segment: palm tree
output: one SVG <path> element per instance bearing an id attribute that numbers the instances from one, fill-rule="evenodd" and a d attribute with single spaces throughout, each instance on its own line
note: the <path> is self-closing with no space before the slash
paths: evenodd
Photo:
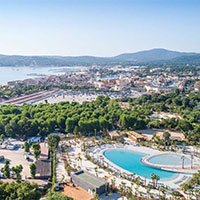
<path id="1" fill-rule="evenodd" d="M 134 179 L 136 174 L 134 173 L 132 173 L 131 178 L 133 181 Z"/>
<path id="2" fill-rule="evenodd" d="M 151 189 L 152 188 L 148 187 L 146 189 L 147 196 L 149 199 Z"/>
<path id="3" fill-rule="evenodd" d="M 103 156 L 101 155 L 100 155 L 99 160 L 100 164 L 104 163 L 102 162 L 103 160 Z"/>
<path id="4" fill-rule="evenodd" d="M 182 164 L 182 169 L 184 169 L 184 164 L 185 156 L 183 156 L 185 155 L 181 156 Z"/>
<path id="5" fill-rule="evenodd" d="M 193 196 L 194 191 L 193 191 L 192 187 L 191 189 L 190 187 L 188 191 L 189 198 L 190 200 L 192 195 Z"/>
<path id="6" fill-rule="evenodd" d="M 105 192 L 107 195 L 108 189 L 108 183 L 106 181 L 105 186 Z"/>
<path id="7" fill-rule="evenodd" d="M 81 167 L 82 167 L 82 158 L 80 156 L 79 159 Z"/>
<path id="8" fill-rule="evenodd" d="M 174 149 L 176 150 L 177 148 L 177 141 L 175 140 L 173 140 Z"/>
<path id="9" fill-rule="evenodd" d="M 180 195 L 178 191 L 173 191 L 171 194 L 174 200 L 175 199 L 180 198 Z"/>
<path id="10" fill-rule="evenodd" d="M 114 191 L 116 180 L 116 178 L 114 177 L 111 179 L 112 189 Z"/>
<path id="11" fill-rule="evenodd" d="M 193 168 L 193 161 L 194 157 L 195 156 L 191 155 L 191 168 Z"/>
<path id="12" fill-rule="evenodd" d="M 95 194 L 94 199 L 95 200 L 100 200 L 99 196 L 97 195 L 99 194 Z"/>
<path id="13" fill-rule="evenodd" d="M 136 187 L 135 190 L 135 196 L 137 191 L 138 194 L 139 192 L 139 186 L 140 184 L 138 180 L 138 176 L 135 180 Z"/>
<path id="14" fill-rule="evenodd" d="M 65 150 L 67 157 L 69 154 L 69 150 L 67 146 L 65 149 Z"/>
<path id="15" fill-rule="evenodd" d="M 165 131 L 163 134 L 164 140 L 168 140 L 167 141 L 169 140 L 171 135 L 170 134 L 169 132 Z"/>
<path id="16" fill-rule="evenodd" d="M 92 136 L 92 141 L 94 145 L 95 143 L 95 138 L 96 137 Z"/>
<path id="17" fill-rule="evenodd" d="M 73 164 L 74 169 L 76 169 L 76 164 Z"/>
<path id="18" fill-rule="evenodd" d="M 155 143 L 156 133 L 153 133 L 152 138 L 152 139 Z"/>
<path id="19" fill-rule="evenodd" d="M 121 193 L 123 199 L 124 199 L 125 193 L 125 186 L 126 186 L 125 182 L 122 181 L 120 185 L 119 184 L 120 189 L 120 193 Z"/>
<path id="20" fill-rule="evenodd" d="M 134 183 L 132 181 L 131 184 L 131 188 L 133 188 Z"/>
<path id="21" fill-rule="evenodd" d="M 151 177 L 153 184 L 154 189 L 155 188 L 155 184 L 156 176 L 153 172 L 152 174 Z"/>
<path id="22" fill-rule="evenodd" d="M 196 197 L 196 199 L 198 199 L 200 195 L 200 190 L 196 189 L 195 191 L 194 189 L 194 194 Z"/>
<path id="23" fill-rule="evenodd" d="M 189 187 L 188 183 L 183 183 L 181 186 L 181 190 L 186 194 L 189 188 Z"/>
<path id="24" fill-rule="evenodd" d="M 145 179 L 144 182 L 145 180 L 144 185 L 146 188 L 146 177 L 145 175 Z"/>
<path id="25" fill-rule="evenodd" d="M 95 138 L 96 139 L 97 130 L 95 129 L 94 128 Z"/>
<path id="26" fill-rule="evenodd" d="M 162 187 L 161 190 L 162 196 L 164 200 L 166 197 L 166 189 Z"/>
<path id="27" fill-rule="evenodd" d="M 96 166 L 94 169 L 96 176 L 98 176 L 98 171 Z"/>
<path id="28" fill-rule="evenodd" d="M 133 193 L 132 187 L 128 187 L 128 188 L 127 192 L 129 197 L 130 197 L 134 194 Z"/>
<path id="29" fill-rule="evenodd" d="M 79 162 L 81 158 L 79 157 L 81 156 L 79 156 L 74 159 L 77 161 L 77 165 L 79 166 Z"/>
<path id="30" fill-rule="evenodd" d="M 157 187 L 158 182 L 160 179 L 161 178 L 157 175 L 155 175 L 155 186 Z"/>

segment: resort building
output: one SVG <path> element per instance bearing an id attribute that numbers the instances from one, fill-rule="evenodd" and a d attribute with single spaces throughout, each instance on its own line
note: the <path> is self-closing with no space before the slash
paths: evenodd
<path id="1" fill-rule="evenodd" d="M 40 143 L 40 147 L 41 151 L 40 158 L 42 160 L 48 159 L 48 155 L 49 153 L 48 149 L 48 145 L 45 141 L 44 143 Z"/>
<path id="2" fill-rule="evenodd" d="M 120 133 L 119 133 L 116 131 L 112 131 L 108 133 L 111 139 L 116 139 L 120 137 Z"/>
<path id="3" fill-rule="evenodd" d="M 140 142 L 146 139 L 146 137 L 141 134 L 138 133 L 133 131 L 129 131 L 128 133 L 127 131 L 128 138 L 135 142 Z"/>
<path id="4" fill-rule="evenodd" d="M 77 172 L 72 175 L 72 182 L 76 185 L 82 188 L 92 194 L 93 193 L 99 194 L 99 195 L 105 192 L 106 190 L 106 185 L 104 180 L 93 175 L 85 171 L 82 170 Z"/>
<path id="5" fill-rule="evenodd" d="M 38 179 L 47 179 L 51 178 L 52 173 L 51 170 L 51 161 L 49 160 L 38 160 L 35 162 L 36 168 L 36 173 L 35 178 Z"/>

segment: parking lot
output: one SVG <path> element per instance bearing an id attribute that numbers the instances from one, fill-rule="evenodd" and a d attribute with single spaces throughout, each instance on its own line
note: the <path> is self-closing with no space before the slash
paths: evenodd
<path id="1" fill-rule="evenodd" d="M 0 168 L 3 168 L 4 166 L 4 161 L 7 160 L 11 161 L 10 162 L 10 168 L 12 168 L 14 166 L 22 164 L 21 165 L 23 166 L 23 170 L 21 174 L 22 175 L 22 179 L 24 179 L 28 177 L 30 177 L 30 171 L 29 166 L 33 161 L 33 155 L 29 155 L 30 160 L 28 161 L 25 159 L 24 154 L 24 149 L 18 148 L 20 149 L 15 150 L 11 150 L 3 149 L 0 150 L 0 154 L 2 157 L 3 155 L 5 160 L 4 160 L 0 162 Z"/>

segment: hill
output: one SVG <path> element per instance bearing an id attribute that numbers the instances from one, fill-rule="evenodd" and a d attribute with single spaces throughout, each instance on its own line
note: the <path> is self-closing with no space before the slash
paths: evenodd
<path id="1" fill-rule="evenodd" d="M 164 49 L 153 49 L 151 50 L 141 51 L 134 53 L 127 53 L 116 56 L 115 58 L 122 60 L 132 61 L 139 62 L 146 62 L 160 60 L 169 60 L 177 57 L 184 56 L 196 55 L 196 53 L 187 53 L 183 52 L 171 51 Z"/>
<path id="2" fill-rule="evenodd" d="M 200 65 L 200 54 L 196 53 L 190 53 L 174 51 L 170 51 L 165 49 L 153 49 L 151 50 L 141 51 L 134 53 L 127 53 L 112 57 L 105 57 L 83 56 L 35 56 L 5 55 L 0 55 L 0 66 L 58 66 L 81 65 L 87 65 L 98 64 L 102 65 L 113 64 L 119 64 L 126 65 L 124 64 L 143 65 L 188 65 L 186 64 L 193 65 Z"/>

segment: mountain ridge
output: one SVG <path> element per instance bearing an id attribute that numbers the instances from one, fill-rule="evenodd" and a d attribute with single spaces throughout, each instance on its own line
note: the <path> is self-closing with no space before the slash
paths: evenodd
<path id="1" fill-rule="evenodd" d="M 168 49 L 155 48 L 157 49 L 153 49 L 135 52 L 136 53 L 126 53 L 120 54 L 116 56 L 110 57 L 86 56 L 36 56 L 8 55 L 0 54 L 0 66 L 56 66 L 79 65 L 87 65 L 98 64 L 102 65 L 111 64 L 139 64 L 137 65 L 143 64 L 148 65 L 148 63 L 158 65 L 167 64 L 167 63 L 171 65 L 175 64 L 180 65 L 178 64 L 185 65 L 189 64 L 196 65 L 200 65 L 200 53 L 190 52 L 183 52 L 167 50 Z"/>
<path id="2" fill-rule="evenodd" d="M 165 60 L 172 59 L 179 56 L 186 56 L 195 55 L 198 53 L 192 52 L 184 52 L 174 51 L 160 48 L 156 48 L 154 49 L 141 51 L 133 53 L 127 53 L 121 54 L 117 56 L 116 57 L 116 58 L 129 59 L 130 59 L 131 56 L 133 60 L 135 58 L 136 61 L 144 61 L 161 60 Z"/>

